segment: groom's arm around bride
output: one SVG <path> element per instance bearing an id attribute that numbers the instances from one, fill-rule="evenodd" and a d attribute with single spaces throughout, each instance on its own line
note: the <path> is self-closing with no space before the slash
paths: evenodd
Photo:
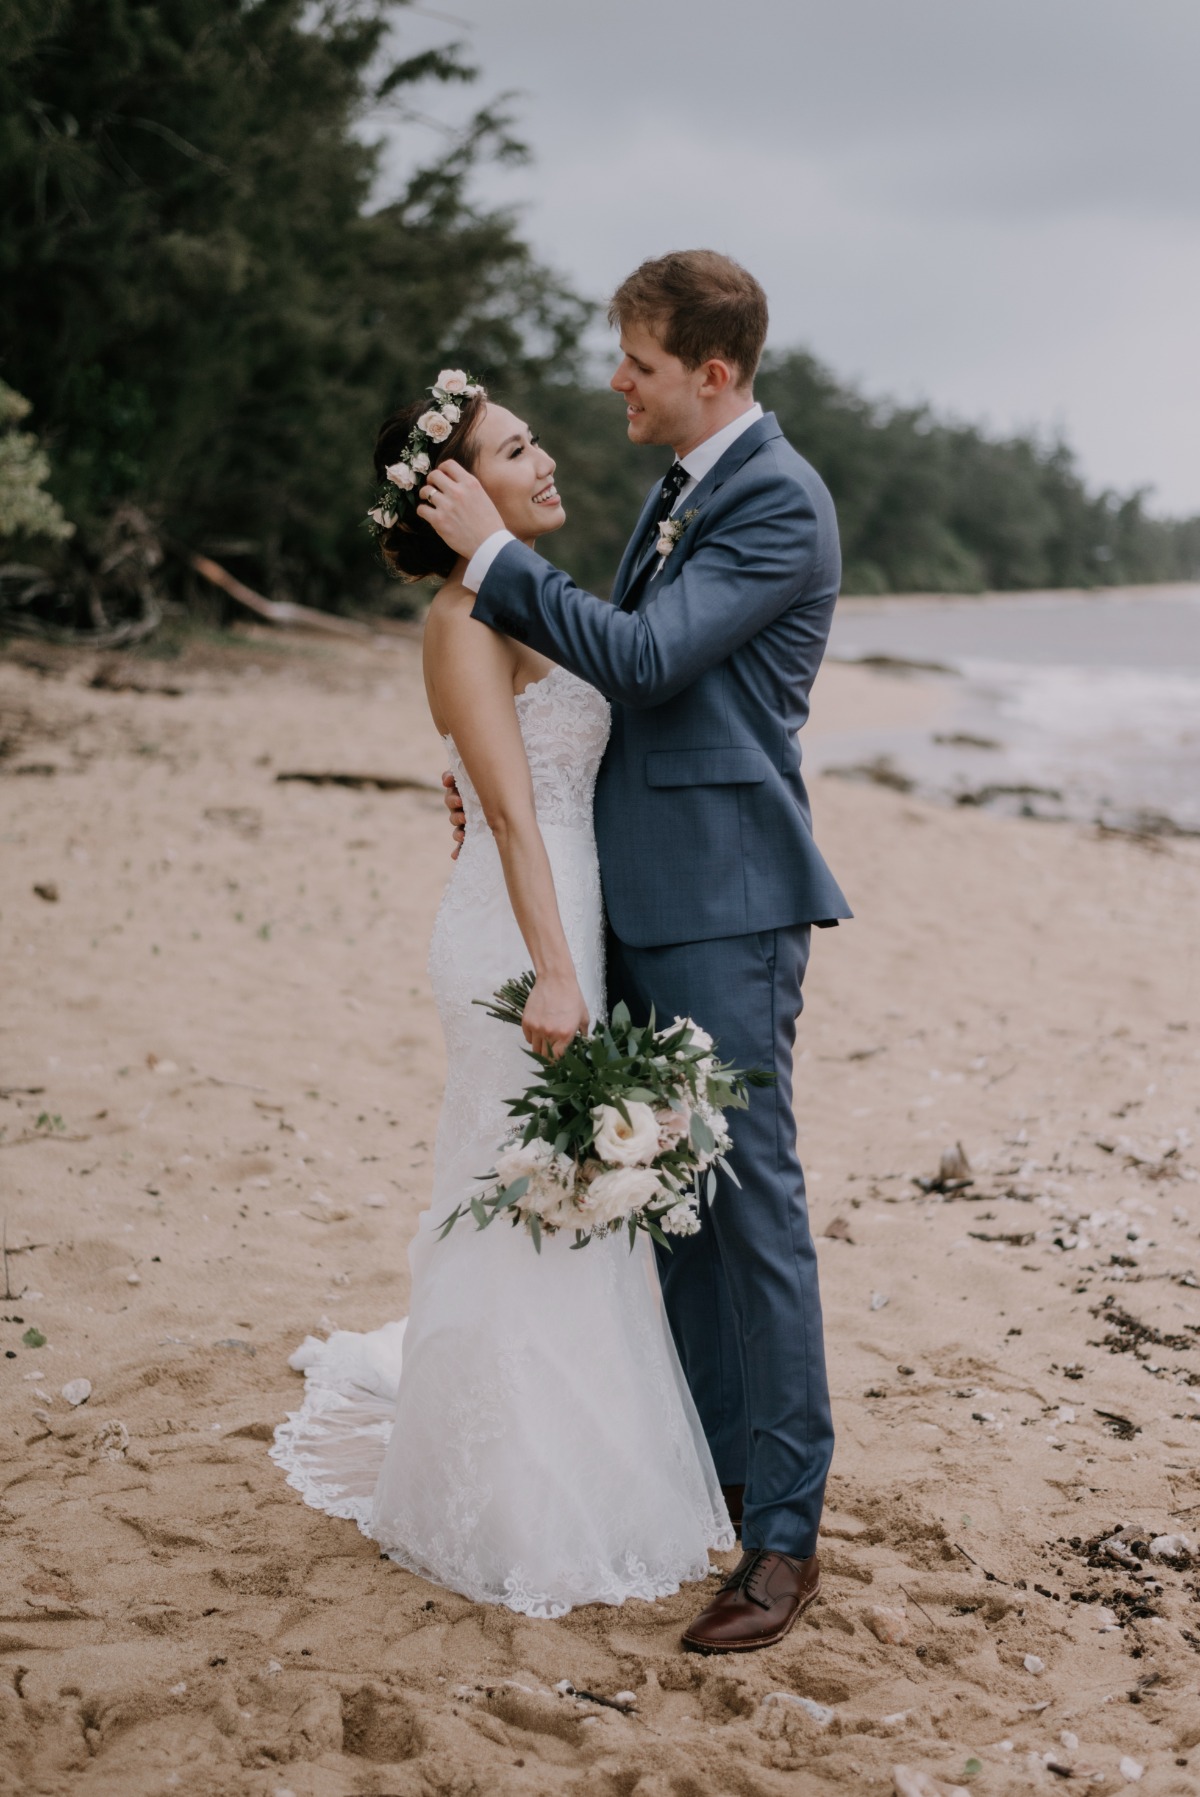
<path id="1" fill-rule="evenodd" d="M 611 604 L 584 592 L 564 573 L 506 532 L 485 492 L 466 472 L 445 463 L 434 476 L 429 519 L 468 563 L 464 584 L 477 590 L 473 615 L 571 669 L 615 702 L 613 735 L 597 789 L 596 809 L 606 903 L 614 930 L 628 942 L 681 941 L 849 916 L 847 904 L 813 842 L 797 734 L 808 718 L 810 688 L 824 653 L 840 577 L 840 556 L 834 507 L 822 480 L 753 401 L 752 383 L 767 320 L 753 318 L 757 282 L 724 258 L 697 251 L 643 266 L 620 288 L 612 306 L 625 352 L 611 385 L 625 399 L 631 440 L 673 445 L 684 484 L 675 488 L 668 553 L 661 555 L 661 489 L 651 491 L 618 569 Z M 658 308 L 674 299 L 678 288 L 673 340 Z M 746 359 L 705 353 L 722 338 Z"/>

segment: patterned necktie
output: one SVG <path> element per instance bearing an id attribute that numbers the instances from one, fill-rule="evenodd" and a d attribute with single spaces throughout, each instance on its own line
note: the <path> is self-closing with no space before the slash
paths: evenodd
<path id="1" fill-rule="evenodd" d="M 659 528 L 663 521 L 670 516 L 684 486 L 690 478 L 687 471 L 679 461 L 675 461 L 662 481 L 658 502 L 653 514 L 649 531 L 639 552 L 637 565 L 644 569 L 658 565 L 644 559 L 656 542 Z M 641 585 L 636 580 L 622 601 L 621 610 L 631 610 Z"/>
<path id="2" fill-rule="evenodd" d="M 689 477 L 687 470 L 680 461 L 675 460 L 662 482 L 659 502 L 654 520 L 655 529 L 670 516 Z"/>

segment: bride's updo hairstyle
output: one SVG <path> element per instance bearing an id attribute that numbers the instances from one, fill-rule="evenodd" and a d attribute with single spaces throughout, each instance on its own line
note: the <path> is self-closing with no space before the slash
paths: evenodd
<path id="1" fill-rule="evenodd" d="M 376 540 L 391 575 L 412 582 L 431 576 L 447 577 L 458 558 L 428 522 L 416 514 L 418 483 L 408 507 L 392 526 L 378 531 Z M 457 398 L 460 415 L 442 443 L 426 442 L 431 468 L 450 458 L 472 471 L 478 449 L 473 439 L 487 402 L 486 390 L 478 386 L 473 395 Z M 410 403 L 387 418 L 379 429 L 374 449 L 374 467 L 379 482 L 385 481 L 385 470 L 401 460 L 419 419 L 430 410 L 430 401 L 428 397 Z"/>

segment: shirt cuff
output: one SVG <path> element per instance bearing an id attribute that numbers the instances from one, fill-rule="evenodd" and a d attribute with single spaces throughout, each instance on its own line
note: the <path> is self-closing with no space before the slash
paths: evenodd
<path id="1" fill-rule="evenodd" d="M 506 544 L 516 540 L 513 534 L 506 529 L 501 529 L 489 536 L 471 558 L 463 576 L 463 585 L 467 590 L 477 593 L 497 556 Z"/>

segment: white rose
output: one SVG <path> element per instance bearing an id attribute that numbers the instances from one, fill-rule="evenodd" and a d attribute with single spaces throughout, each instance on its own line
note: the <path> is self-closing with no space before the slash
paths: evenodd
<path id="1" fill-rule="evenodd" d="M 683 1027 L 690 1031 L 691 1039 L 689 1047 L 707 1050 L 712 1050 L 714 1046 L 713 1038 L 691 1019 L 677 1016 L 674 1020 L 674 1025 L 676 1029 Z"/>
<path id="2" fill-rule="evenodd" d="M 466 392 L 468 386 L 466 374 L 461 370 L 444 369 L 439 374 L 436 385 L 449 394 L 462 394 Z"/>
<path id="3" fill-rule="evenodd" d="M 461 418 L 461 409 L 457 404 L 447 403 L 440 408 L 442 417 L 452 424 L 458 423 Z"/>
<path id="4" fill-rule="evenodd" d="M 664 531 L 658 538 L 656 544 L 656 552 L 661 556 L 666 556 L 670 554 L 674 546 L 674 535 L 668 531 Z"/>
<path id="5" fill-rule="evenodd" d="M 397 513 L 387 511 L 380 507 L 369 509 L 368 515 L 382 528 L 391 529 L 397 522 Z"/>
<path id="6" fill-rule="evenodd" d="M 469 398 L 473 398 L 479 395 L 483 390 L 478 384 L 468 384 L 463 388 L 464 396 Z"/>
<path id="7" fill-rule="evenodd" d="M 603 1173 L 593 1180 L 587 1190 L 583 1211 L 587 1226 L 594 1227 L 618 1221 L 655 1198 L 663 1196 L 663 1189 L 657 1174 L 651 1169 L 635 1166 L 623 1166 Z"/>
<path id="8" fill-rule="evenodd" d="M 429 472 L 431 465 L 429 456 L 423 452 L 414 455 L 411 459 L 411 466 L 417 473 L 425 473 Z"/>
<path id="9" fill-rule="evenodd" d="M 405 491 L 409 491 L 416 485 L 416 477 L 411 466 L 405 462 L 401 461 L 385 469 L 384 473 L 386 479 L 399 488 Z"/>
<path id="10" fill-rule="evenodd" d="M 658 1123 L 651 1106 L 635 1101 L 627 1104 L 628 1123 L 614 1106 L 603 1105 L 593 1108 L 592 1117 L 595 1128 L 595 1152 L 603 1161 L 625 1167 L 649 1163 L 658 1152 Z"/>
<path id="11" fill-rule="evenodd" d="M 436 443 L 446 442 L 451 433 L 452 426 L 440 412 L 432 409 L 420 415 L 416 427 Z"/>

